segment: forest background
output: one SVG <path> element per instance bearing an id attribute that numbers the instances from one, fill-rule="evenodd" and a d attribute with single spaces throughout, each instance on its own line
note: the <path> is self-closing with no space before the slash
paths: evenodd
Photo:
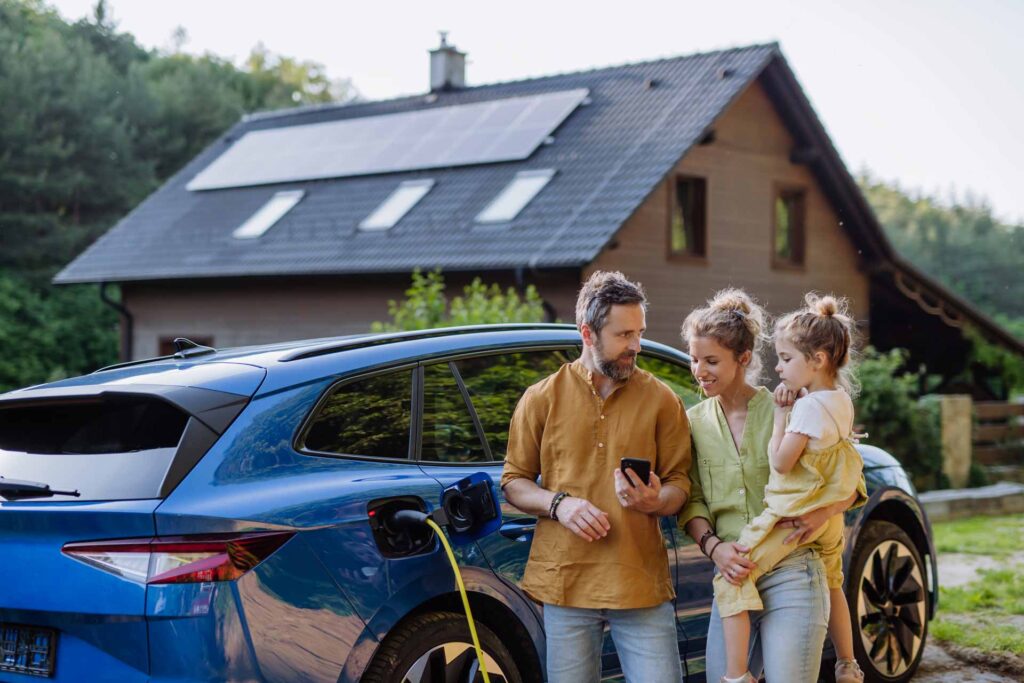
<path id="1" fill-rule="evenodd" d="M 96 286 L 51 286 L 51 277 L 246 112 L 320 103 L 357 101 L 359 92 L 349 80 L 330 77 L 320 64 L 275 54 L 258 44 L 240 67 L 214 55 L 195 56 L 179 51 L 185 35 L 175 48 L 144 50 L 131 34 L 117 30 L 100 1 L 92 18 L 69 23 L 40 0 L 0 0 L 0 349 L 0 391 L 90 371 L 117 361 L 117 316 L 101 301 Z M 866 168 L 858 173 L 859 183 L 897 250 L 922 270 L 936 278 L 1024 340 L 1024 225 L 999 222 L 984 197 L 952 192 L 941 198 L 876 178 Z"/>

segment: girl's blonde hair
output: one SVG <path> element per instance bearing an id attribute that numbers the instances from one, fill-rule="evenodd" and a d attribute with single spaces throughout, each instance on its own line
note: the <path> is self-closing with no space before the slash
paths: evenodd
<path id="1" fill-rule="evenodd" d="M 693 310 L 686 318 L 682 326 L 681 333 L 684 344 L 697 337 L 710 337 L 734 353 L 737 359 L 746 351 L 751 351 L 751 359 L 745 370 L 746 381 L 753 383 L 760 378 L 762 370 L 761 348 L 766 337 L 765 333 L 768 317 L 763 308 L 746 292 L 737 288 L 728 288 L 719 291 L 708 301 L 706 307 Z"/>
<path id="2" fill-rule="evenodd" d="M 818 352 L 823 352 L 827 358 L 828 370 L 840 386 L 854 397 L 860 390 L 852 369 L 854 349 L 856 338 L 856 323 L 848 312 L 848 302 L 846 298 L 809 292 L 804 297 L 805 307 L 787 314 L 778 319 L 774 328 L 774 339 L 783 339 L 794 345 L 808 360 Z"/>

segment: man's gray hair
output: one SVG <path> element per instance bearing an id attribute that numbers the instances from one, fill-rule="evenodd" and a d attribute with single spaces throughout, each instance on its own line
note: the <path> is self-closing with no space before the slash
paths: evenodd
<path id="1" fill-rule="evenodd" d="M 576 324 L 580 330 L 585 322 L 595 334 L 599 334 L 606 323 L 608 315 L 613 305 L 642 305 L 646 311 L 647 299 L 642 285 L 629 280 L 620 272 L 595 271 L 584 283 L 579 293 L 576 306 Z"/>

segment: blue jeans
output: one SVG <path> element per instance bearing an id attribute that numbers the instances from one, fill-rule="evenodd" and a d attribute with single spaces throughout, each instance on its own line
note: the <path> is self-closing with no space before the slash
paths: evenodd
<path id="1" fill-rule="evenodd" d="M 763 672 L 768 683 L 812 683 L 817 682 L 830 608 L 829 593 L 823 564 L 816 551 L 808 548 L 795 552 L 777 565 L 773 571 L 761 577 L 756 584 L 764 605 L 764 610 L 749 612 L 751 627 L 749 669 L 756 678 Z M 708 683 L 717 683 L 725 672 L 725 644 L 717 605 L 713 603 L 707 639 L 706 662 Z"/>
<path id="2" fill-rule="evenodd" d="M 608 624 L 627 683 L 679 683 L 682 676 L 673 602 L 669 601 L 655 607 L 638 609 L 590 609 L 545 605 L 543 610 L 547 656 L 547 682 L 552 683 L 597 683 L 601 677 L 601 660 L 604 624 Z"/>

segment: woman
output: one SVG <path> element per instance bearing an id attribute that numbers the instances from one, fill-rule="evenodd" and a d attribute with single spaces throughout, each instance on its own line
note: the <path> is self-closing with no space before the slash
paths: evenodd
<path id="1" fill-rule="evenodd" d="M 760 371 L 760 351 L 766 315 L 762 309 L 742 290 L 730 289 L 718 292 L 706 307 L 693 311 L 684 322 L 682 334 L 691 355 L 691 371 L 708 398 L 688 411 L 694 445 L 691 498 L 680 515 L 680 522 L 727 581 L 739 585 L 755 565 L 743 556 L 748 549 L 734 542 L 744 525 L 763 511 L 764 487 L 769 477 L 768 449 L 773 427 L 774 399 L 768 389 L 750 384 Z M 814 545 L 793 553 L 756 582 L 765 609 L 751 613 L 750 671 L 757 675 L 763 670 L 769 683 L 792 683 L 817 681 L 829 614 L 829 595 L 824 566 Z M 796 546 L 834 515 L 842 512 L 858 499 L 865 500 L 863 480 L 857 495 L 846 501 L 799 516 L 779 523 L 794 528 L 789 538 Z M 725 670 L 725 645 L 717 605 L 713 603 L 706 650 L 707 681 L 722 681 Z"/>

